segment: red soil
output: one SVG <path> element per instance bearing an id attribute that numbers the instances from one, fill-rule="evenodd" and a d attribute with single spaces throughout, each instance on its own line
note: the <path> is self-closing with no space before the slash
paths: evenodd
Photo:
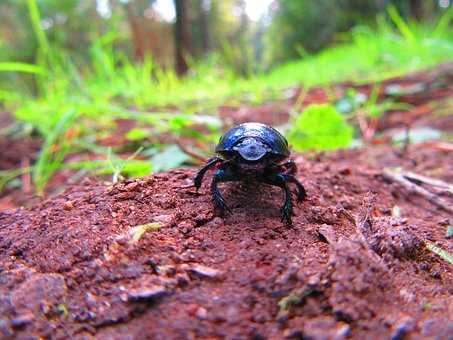
<path id="1" fill-rule="evenodd" d="M 374 148 L 294 157 L 299 168 L 297 176 L 306 186 L 308 199 L 296 207 L 293 228 L 281 225 L 279 211 L 283 197 L 279 190 L 263 185 L 258 191 L 239 184 L 225 184 L 223 190 L 233 213 L 222 218 L 214 211 L 207 184 L 197 193 L 189 187 L 195 170 L 183 169 L 111 185 L 90 181 L 69 188 L 62 194 L 26 209 L 0 211 L 0 338 L 114 338 L 193 339 L 203 338 L 258 339 L 305 338 L 309 339 L 376 338 L 429 338 L 448 339 L 453 333 L 453 274 L 451 265 L 425 248 L 424 242 L 430 241 L 452 253 L 453 245 L 444 235 L 451 215 L 382 176 L 383 166 L 400 166 L 407 170 L 449 181 L 453 179 L 453 154 L 418 147 L 409 149 L 404 158 L 398 149 Z M 130 239 L 133 227 L 159 221 L 161 230 L 146 232 L 136 243 Z M 447 192 L 437 192 L 451 206 L 453 199 Z"/>

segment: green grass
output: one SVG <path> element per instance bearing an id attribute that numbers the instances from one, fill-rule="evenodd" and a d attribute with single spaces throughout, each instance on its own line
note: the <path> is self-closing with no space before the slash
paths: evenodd
<path id="1" fill-rule="evenodd" d="M 63 167 L 67 154 L 88 152 L 96 154 L 105 160 L 109 159 L 110 151 L 97 145 L 97 139 L 110 133 L 114 127 L 114 120 L 120 118 L 137 120 L 137 129 L 146 132 L 151 136 L 167 133 L 176 137 L 189 135 L 205 144 L 214 142 L 219 135 L 222 124 L 217 117 L 217 108 L 222 105 L 258 104 L 282 98 L 282 89 L 292 86 L 302 86 L 307 90 L 314 86 L 328 86 L 335 82 L 350 80 L 357 82 L 379 82 L 386 78 L 429 67 L 453 58 L 453 31 L 449 29 L 453 13 L 450 8 L 437 23 L 430 25 L 404 22 L 393 7 L 389 9 L 389 19 L 380 18 L 377 28 L 357 27 L 348 37 L 348 41 L 329 48 L 320 53 L 287 63 L 269 72 L 246 78 L 239 77 L 230 70 L 221 67 L 214 56 L 208 61 L 194 65 L 190 74 L 181 79 L 171 70 L 163 70 L 149 57 L 139 64 L 133 62 L 123 53 L 114 50 L 115 34 L 107 34 L 95 40 L 90 48 L 90 62 L 75 61 L 69 52 L 55 48 L 49 42 L 40 25 L 40 14 L 35 0 L 27 0 L 31 22 L 39 47 L 35 64 L 16 63 L 12 61 L 0 63 L 0 72 L 26 73 L 33 84 L 29 90 L 23 90 L 23 86 L 14 83 L 0 87 L 0 100 L 8 111 L 12 112 L 19 122 L 33 127 L 44 140 L 43 146 L 32 173 L 37 192 L 42 193 L 47 182 L 55 172 Z M 164 154 L 165 145 L 147 142 L 143 132 L 139 139 L 130 141 L 133 146 L 141 142 L 145 149 L 141 156 L 148 159 L 128 160 L 139 164 L 140 169 L 152 168 L 151 160 L 159 162 L 155 155 Z M 210 133 L 202 134 L 191 128 L 195 124 L 207 125 Z M 112 167 L 111 173 L 117 178 L 126 165 Z M 68 132 L 76 137 L 66 139 Z"/>

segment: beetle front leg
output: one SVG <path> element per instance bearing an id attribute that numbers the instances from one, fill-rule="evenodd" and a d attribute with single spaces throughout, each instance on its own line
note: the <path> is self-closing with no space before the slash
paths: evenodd
<path id="1" fill-rule="evenodd" d="M 293 207 L 291 193 L 290 189 L 284 176 L 286 174 L 273 174 L 263 177 L 261 180 L 265 183 L 276 186 L 282 188 L 285 194 L 285 201 L 283 206 L 281 210 L 282 212 L 282 221 L 286 222 L 287 225 L 290 226 L 292 225 L 292 221 Z"/>
<path id="2" fill-rule="evenodd" d="M 209 159 L 204 167 L 199 170 L 194 180 L 194 186 L 196 187 L 197 191 L 201 186 L 203 178 L 206 173 L 209 169 L 213 167 L 217 164 L 224 161 L 219 157 L 214 157 L 210 159 Z"/>
<path id="3" fill-rule="evenodd" d="M 284 179 L 287 183 L 288 182 L 295 184 L 297 188 L 297 198 L 298 202 L 302 202 L 306 197 L 306 191 L 303 185 L 292 175 L 285 173 L 281 174 L 280 174 Z"/>
<path id="4" fill-rule="evenodd" d="M 214 203 L 217 207 L 223 211 L 231 212 L 230 208 L 227 205 L 225 200 L 221 194 L 218 187 L 218 183 L 222 182 L 233 181 L 237 181 L 240 179 L 236 175 L 230 168 L 228 163 L 224 163 L 221 167 L 214 175 L 211 185 L 211 190 Z"/>

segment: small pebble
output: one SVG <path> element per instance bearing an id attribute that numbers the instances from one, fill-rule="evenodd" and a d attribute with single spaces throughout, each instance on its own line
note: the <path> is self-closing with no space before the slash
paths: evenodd
<path id="1" fill-rule="evenodd" d="M 144 301 L 155 300 L 160 298 L 167 294 L 167 291 L 164 286 L 159 286 L 155 285 L 157 286 L 147 288 L 137 289 L 129 291 L 129 299 L 135 301 Z"/>
<path id="2" fill-rule="evenodd" d="M 135 190 L 139 185 L 141 183 L 137 182 L 133 182 L 131 183 L 127 185 L 126 185 L 124 189 L 127 191 L 135 191 Z"/>
<path id="3" fill-rule="evenodd" d="M 69 211 L 73 209 L 74 207 L 74 205 L 72 201 L 66 201 L 63 206 L 64 210 Z"/>
<path id="4" fill-rule="evenodd" d="M 6 319 L 0 319 L 0 337 L 5 338 L 12 338 L 12 337 L 14 333 Z"/>
<path id="5" fill-rule="evenodd" d="M 450 224 L 450 220 L 447 218 L 445 218 L 438 222 L 438 225 L 443 226 L 449 226 Z"/>
<path id="6" fill-rule="evenodd" d="M 188 270 L 192 273 L 202 278 L 207 278 L 214 279 L 220 277 L 222 273 L 221 271 L 205 266 L 196 264 L 189 267 Z"/>
<path id="7" fill-rule="evenodd" d="M 446 233 L 446 238 L 449 239 L 453 238 L 453 225 L 449 225 L 447 228 Z"/>
<path id="8" fill-rule="evenodd" d="M 343 339 L 347 337 L 350 333 L 351 332 L 351 328 L 349 325 L 345 324 L 346 325 L 341 326 L 336 332 L 334 336 L 334 339 Z"/>
<path id="9" fill-rule="evenodd" d="M 174 266 L 170 265 L 162 265 L 160 266 L 156 266 L 155 271 L 160 275 L 169 275 L 171 276 L 175 274 L 176 273 L 176 269 Z"/>
<path id="10" fill-rule="evenodd" d="M 302 331 L 297 329 L 286 329 L 283 334 L 285 339 L 304 339 L 304 336 Z"/>
<path id="11" fill-rule="evenodd" d="M 189 276 L 185 273 L 181 273 L 183 274 L 178 274 L 176 277 L 178 287 L 183 287 L 187 286 L 190 281 L 190 280 Z"/>
<path id="12" fill-rule="evenodd" d="M 28 313 L 20 315 L 19 316 L 13 319 L 12 318 L 11 324 L 14 329 L 22 328 L 31 322 L 35 319 L 35 316 L 31 313 Z"/>
<path id="13" fill-rule="evenodd" d="M 414 293 L 410 291 L 405 288 L 402 288 L 399 292 L 400 295 L 405 301 L 410 302 L 414 302 L 416 301 L 416 297 Z"/>
<path id="14" fill-rule="evenodd" d="M 206 320 L 208 314 L 206 308 L 200 307 L 196 310 L 195 315 L 196 317 L 201 320 Z"/>
<path id="15" fill-rule="evenodd" d="M 295 263 L 291 263 L 285 271 L 277 278 L 276 283 L 281 284 L 286 284 L 291 281 L 297 279 L 297 273 L 300 267 L 300 266 Z"/>
<path id="16" fill-rule="evenodd" d="M 433 269 L 433 271 L 432 269 L 430 273 L 431 277 L 433 277 L 435 279 L 441 279 L 441 274 L 439 270 Z"/>
<path id="17" fill-rule="evenodd" d="M 229 306 L 226 310 L 226 318 L 227 322 L 231 325 L 237 324 L 240 320 L 241 319 L 241 315 L 237 307 L 233 306 Z"/>
<path id="18" fill-rule="evenodd" d="M 406 334 L 410 333 L 414 328 L 415 326 L 415 322 L 413 318 L 406 318 L 396 326 L 394 331 L 391 336 L 391 340 L 402 340 Z"/>
<path id="19" fill-rule="evenodd" d="M 153 220 L 160 223 L 165 224 L 170 223 L 172 219 L 172 215 L 160 215 L 153 217 Z"/>

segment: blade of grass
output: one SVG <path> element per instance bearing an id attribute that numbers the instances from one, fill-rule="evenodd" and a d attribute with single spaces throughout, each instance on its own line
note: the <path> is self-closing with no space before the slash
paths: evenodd
<path id="1" fill-rule="evenodd" d="M 0 72 L 18 72 L 36 74 L 43 74 L 44 70 L 39 66 L 32 64 L 25 63 L 19 62 L 0 62 Z"/>
<path id="2" fill-rule="evenodd" d="M 400 15 L 397 10 L 395 6 L 391 5 L 392 6 L 389 6 L 387 10 L 390 17 L 393 22 L 394 23 L 401 34 L 408 42 L 413 42 L 415 41 L 415 37 L 412 31 L 404 20 Z"/>
<path id="3" fill-rule="evenodd" d="M 451 254 L 447 251 L 441 248 L 430 242 L 425 242 L 426 248 L 432 252 L 439 256 L 444 260 L 450 263 L 451 264 L 453 264 L 453 255 Z"/>
<path id="4" fill-rule="evenodd" d="M 453 18 L 453 7 L 450 7 L 440 18 L 433 32 L 433 37 L 438 38 L 439 38 L 446 33 L 449 29 L 448 27 L 452 28 L 451 27 L 450 25 Z"/>
<path id="5" fill-rule="evenodd" d="M 41 25 L 41 17 L 39 9 L 36 0 L 27 0 L 27 4 L 31 22 L 33 30 L 36 36 L 38 42 L 43 54 L 48 57 L 50 52 L 50 47 L 45 33 Z"/>
<path id="6" fill-rule="evenodd" d="M 63 114 L 55 126 L 47 136 L 45 136 L 45 140 L 33 170 L 32 175 L 36 188 L 37 195 L 43 195 L 43 190 L 47 182 L 55 171 L 60 167 L 65 155 L 68 151 L 67 141 L 62 140 L 60 145 L 57 145 L 59 138 L 62 137 L 76 117 L 77 113 L 74 109 L 70 109 Z"/>
<path id="7" fill-rule="evenodd" d="M 0 192 L 2 192 L 7 184 L 12 180 L 17 177 L 22 175 L 30 171 L 30 167 L 24 167 L 26 168 L 22 168 L 10 170 L 6 170 L 0 171 Z"/>

